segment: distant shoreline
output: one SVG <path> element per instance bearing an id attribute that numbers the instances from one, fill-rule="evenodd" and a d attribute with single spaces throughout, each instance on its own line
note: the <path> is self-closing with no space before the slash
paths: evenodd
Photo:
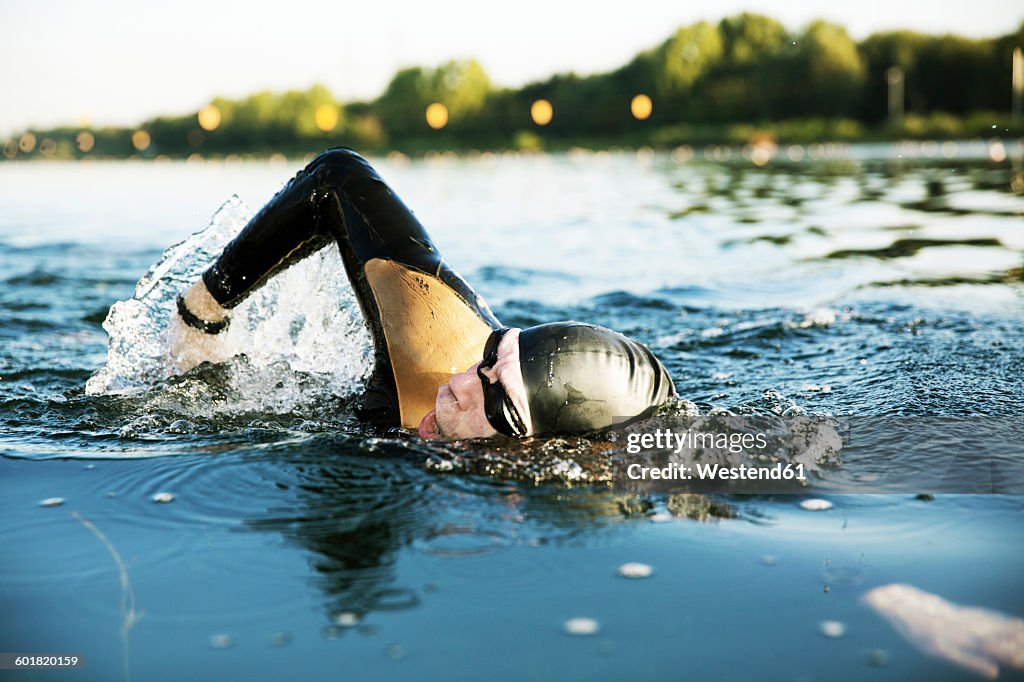
<path id="1" fill-rule="evenodd" d="M 4 158 L 172 158 L 246 156 L 301 156 L 312 150 L 344 145 L 375 155 L 393 151 L 411 156 L 440 151 L 563 151 L 575 148 L 669 148 L 726 145 L 753 146 L 755 163 L 771 156 L 772 146 L 911 140 L 950 140 L 1024 135 L 1024 23 L 1003 35 L 978 40 L 954 35 L 929 35 L 907 30 L 881 31 L 856 42 L 843 26 L 816 19 L 795 32 L 769 16 L 744 12 L 715 22 L 701 21 L 678 28 L 613 71 L 588 75 L 563 73 L 513 89 L 497 86 L 475 59 L 453 60 L 434 66 L 410 66 L 397 71 L 381 95 L 370 101 L 341 101 L 323 84 L 281 92 L 259 91 L 240 98 L 215 97 L 196 111 L 154 117 L 131 127 L 101 127 L 84 119 L 76 126 L 23 129 L 0 141 Z"/>
<path id="2" fill-rule="evenodd" d="M 995 161 L 1021 154 L 1024 149 L 1024 123 L 1013 126 L 983 123 L 973 126 L 976 132 L 964 135 L 942 135 L 928 125 L 859 129 L 856 134 L 815 137 L 805 133 L 842 126 L 842 122 L 801 127 L 799 122 L 782 122 L 778 125 L 739 124 L 688 129 L 678 126 L 649 135 L 618 138 L 546 138 L 538 136 L 487 145 L 462 144 L 448 136 L 426 136 L 409 139 L 405 144 L 384 146 L 367 145 L 343 138 L 327 137 L 308 140 L 308 144 L 275 149 L 242 147 L 214 152 L 163 150 L 156 144 L 141 150 L 124 150 L 117 153 L 98 153 L 102 145 L 124 147 L 135 131 L 126 128 L 88 131 L 96 141 L 107 140 L 107 145 L 95 144 L 96 152 L 80 152 L 74 139 L 86 129 L 61 129 L 54 131 L 29 131 L 18 138 L 7 140 L 0 161 L 197 160 L 284 160 L 305 157 L 320 150 L 336 146 L 350 146 L 368 155 L 416 158 L 454 153 L 462 157 L 512 153 L 590 153 L 606 151 L 657 151 L 672 154 L 676 160 L 705 159 L 711 161 L 745 160 L 760 165 L 769 161 L 796 161 L 846 157 L 838 148 L 890 145 L 893 153 L 867 157 L 858 153 L 857 158 L 931 158 L 935 159 L 988 158 Z M 23 139 L 27 134 L 33 138 L 27 142 Z"/>

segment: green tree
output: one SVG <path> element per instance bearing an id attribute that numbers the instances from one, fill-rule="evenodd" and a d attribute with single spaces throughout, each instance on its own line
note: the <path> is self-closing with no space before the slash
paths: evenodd
<path id="1" fill-rule="evenodd" d="M 798 41 L 802 75 L 801 94 L 795 99 L 803 104 L 800 114 L 834 116 L 846 115 L 860 106 L 866 71 L 865 66 L 855 43 L 843 27 L 818 20 L 811 23 Z"/>
<path id="2" fill-rule="evenodd" d="M 430 93 L 447 107 L 454 123 L 473 115 L 481 110 L 488 96 L 494 89 L 493 84 L 483 68 L 476 60 L 450 61 L 436 68 L 431 74 Z"/>
<path id="3" fill-rule="evenodd" d="M 701 22 L 679 29 L 647 58 L 653 71 L 656 95 L 671 101 L 679 100 L 688 96 L 695 82 L 712 66 L 722 59 L 724 52 L 723 40 L 719 30 L 708 22 Z"/>
<path id="4" fill-rule="evenodd" d="M 921 96 L 923 105 L 921 113 L 940 111 L 963 113 L 979 109 L 1003 109 L 1007 108 L 1009 83 L 996 84 L 994 76 L 997 70 L 994 42 L 990 40 L 975 40 L 952 35 L 945 35 L 931 38 L 922 48 L 915 73 L 915 84 Z"/>
<path id="5" fill-rule="evenodd" d="M 376 106 L 386 129 L 389 133 L 400 136 L 422 131 L 425 107 L 432 101 L 431 88 L 428 77 L 422 67 L 411 67 L 399 70 L 389 83 L 381 97 L 377 99 Z"/>
<path id="6" fill-rule="evenodd" d="M 888 85 L 886 81 L 886 71 L 894 66 L 903 71 L 906 107 L 909 112 L 919 112 L 924 110 L 924 101 L 917 75 L 917 65 L 922 51 L 929 40 L 929 36 L 909 31 L 896 31 L 872 34 L 858 46 L 865 65 L 866 76 L 863 101 L 859 113 L 861 118 L 870 122 L 883 121 L 888 114 Z"/>
<path id="7" fill-rule="evenodd" d="M 772 79 L 778 77 L 778 67 L 785 64 L 781 59 L 791 42 L 782 23 L 762 15 L 746 13 L 723 19 L 717 26 L 724 52 L 722 58 L 703 74 L 696 90 L 695 117 L 701 120 L 730 121 L 756 120 L 773 116 L 773 88 L 779 86 Z"/>
<path id="8" fill-rule="evenodd" d="M 723 19 L 718 26 L 724 43 L 727 60 L 735 65 L 750 64 L 758 61 L 780 49 L 787 41 L 787 33 L 784 26 L 778 21 L 767 16 L 749 13 L 743 13 L 737 16 Z"/>
<path id="9" fill-rule="evenodd" d="M 319 137 L 323 132 L 317 124 L 316 116 L 318 109 L 322 106 L 335 109 L 338 116 L 337 125 L 341 125 L 341 107 L 327 88 L 319 83 L 305 91 L 291 90 L 278 97 L 273 116 L 273 120 L 286 130 L 297 140 Z"/>
<path id="10" fill-rule="evenodd" d="M 493 85 L 482 66 L 474 60 L 448 62 L 434 69 L 427 70 L 420 67 L 413 67 L 399 70 L 376 103 L 384 124 L 388 131 L 399 136 L 426 133 L 424 113 L 430 103 L 439 102 L 447 106 L 451 125 L 456 129 L 484 107 L 488 95 L 494 90 Z"/>

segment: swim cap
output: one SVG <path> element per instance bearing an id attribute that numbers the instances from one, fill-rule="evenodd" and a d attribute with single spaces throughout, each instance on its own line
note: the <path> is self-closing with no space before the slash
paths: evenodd
<path id="1" fill-rule="evenodd" d="M 520 363 L 535 434 L 554 433 L 584 433 L 619 425 L 649 416 L 669 397 L 675 394 L 673 382 L 661 362 L 643 345 L 607 328 L 574 322 L 557 322 L 522 329 L 519 338 Z"/>

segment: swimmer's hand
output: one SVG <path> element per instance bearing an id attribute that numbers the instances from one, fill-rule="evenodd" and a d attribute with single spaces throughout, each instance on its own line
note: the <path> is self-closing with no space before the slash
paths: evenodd
<path id="1" fill-rule="evenodd" d="M 204 362 L 221 362 L 231 357 L 232 353 L 227 350 L 223 333 L 228 325 L 228 311 L 218 304 L 206 288 L 205 284 L 201 280 L 177 298 L 175 310 L 172 314 L 167 334 L 170 361 L 177 371 L 183 373 Z"/>

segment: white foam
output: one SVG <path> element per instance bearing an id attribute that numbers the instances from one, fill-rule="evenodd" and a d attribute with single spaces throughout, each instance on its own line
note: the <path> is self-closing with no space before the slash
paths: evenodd
<path id="1" fill-rule="evenodd" d="M 220 342 L 236 357 L 225 363 L 216 392 L 229 400 L 207 400 L 209 389 L 191 375 L 169 386 L 164 383 L 176 373 L 170 360 L 167 326 L 175 309 L 175 298 L 209 267 L 224 247 L 246 224 L 248 212 L 237 197 L 231 198 L 215 213 L 207 228 L 166 250 L 160 260 L 139 280 L 133 298 L 114 303 L 103 325 L 110 338 L 106 363 L 87 381 L 86 392 L 91 395 L 142 395 L 160 385 L 161 390 L 152 395 L 154 406 L 181 410 L 187 414 L 234 413 L 252 411 L 290 411 L 301 405 L 314 405 L 325 397 L 349 398 L 360 391 L 373 367 L 372 343 L 336 247 L 328 246 L 274 277 L 231 311 L 231 322 Z"/>

